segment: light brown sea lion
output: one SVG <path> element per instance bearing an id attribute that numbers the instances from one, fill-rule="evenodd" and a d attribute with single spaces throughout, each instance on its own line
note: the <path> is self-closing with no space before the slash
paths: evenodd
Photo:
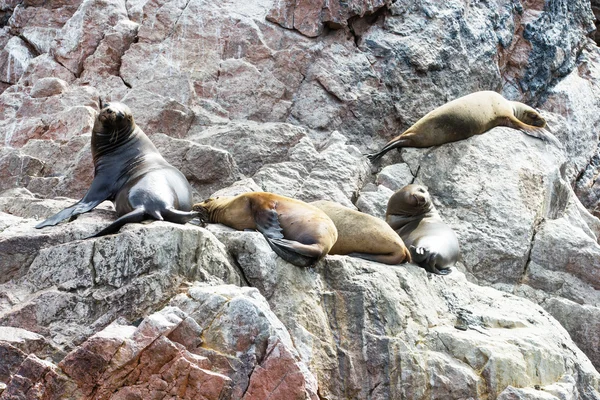
<path id="1" fill-rule="evenodd" d="M 431 273 L 444 275 L 451 272 L 450 268 L 459 258 L 459 244 L 455 233 L 441 218 L 432 203 L 430 195 L 425 187 L 417 184 L 410 184 L 399 190 L 392 195 L 388 202 L 386 214 L 386 221 L 398 234 L 409 248 L 413 261 L 417 263 Z"/>
<path id="2" fill-rule="evenodd" d="M 459 98 L 449 102 L 431 111 L 400 135 L 389 141 L 379 152 L 367 155 L 370 161 L 375 161 L 394 148 L 403 147 L 429 147 L 465 139 L 475 135 L 481 134 L 497 126 L 506 126 L 520 130 L 529 135 L 538 138 L 557 143 L 557 139 L 550 135 L 542 134 L 533 130 L 545 127 L 546 121 L 536 110 L 522 103 L 505 99 L 502 95 L 492 91 L 480 91 Z"/>
<path id="3" fill-rule="evenodd" d="M 411 261 L 410 253 L 398 235 L 392 230 L 388 224 L 380 219 L 365 213 L 360 212 L 330 201 L 323 200 L 309 203 L 325 212 L 333 221 L 338 231 L 338 238 L 328 254 L 348 255 L 382 263 L 394 265 Z"/>
<path id="4" fill-rule="evenodd" d="M 100 104 L 101 110 L 95 121 L 92 133 L 91 148 L 94 165 L 94 178 L 88 191 L 80 201 L 50 217 L 36 226 L 38 228 L 55 225 L 64 220 L 89 211 L 105 200 L 113 200 L 119 219 L 91 237 L 95 237 L 117 232 L 125 223 L 140 222 L 146 219 L 164 220 L 177 223 L 184 223 L 196 217 L 202 217 L 198 212 L 192 212 L 192 188 L 183 174 L 164 159 L 147 136 L 135 123 L 130 109 L 124 104 L 113 102 L 104 105 Z"/>
<path id="5" fill-rule="evenodd" d="M 272 249 L 283 259 L 297 266 L 311 266 L 327 254 L 336 241 L 338 236 L 336 228 L 333 222 L 327 215 L 317 208 L 304 202 L 276 194 L 264 192 L 250 192 L 234 196 L 228 196 L 211 198 L 193 206 L 193 210 L 208 214 L 209 222 L 220 223 L 239 230 L 256 229 L 264 235 Z"/>

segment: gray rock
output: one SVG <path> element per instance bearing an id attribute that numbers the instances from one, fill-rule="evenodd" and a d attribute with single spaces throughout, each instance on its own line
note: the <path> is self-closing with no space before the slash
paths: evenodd
<path id="1" fill-rule="evenodd" d="M 385 167 L 377 174 L 376 183 L 385 187 L 393 191 L 394 192 L 413 182 L 414 177 L 412 172 L 406 163 L 401 163 L 399 164 L 393 164 Z"/>
<path id="2" fill-rule="evenodd" d="M 220 229 L 210 228 L 230 250 L 242 269 L 249 283 L 259 289 L 289 331 L 302 358 L 318 376 L 320 394 L 339 399 L 351 390 L 358 399 L 367 393 L 374 398 L 447 398 L 449 392 L 453 398 L 480 398 L 484 396 L 499 396 L 509 385 L 524 387 L 560 385 L 562 377 L 572 377 L 574 383 L 580 378 L 592 385 L 565 385 L 560 389 L 574 398 L 596 398 L 599 376 L 589 361 L 564 364 L 564 357 L 577 357 L 571 352 L 582 354 L 570 340 L 568 333 L 544 310 L 525 299 L 469 283 L 463 274 L 457 271 L 442 279 L 431 277 L 414 265 L 386 266 L 344 256 L 328 256 L 313 269 L 301 269 L 284 262 L 273 254 L 260 234 Z M 466 331 L 455 328 L 461 321 Z M 348 380 L 348 376 L 364 378 Z"/>

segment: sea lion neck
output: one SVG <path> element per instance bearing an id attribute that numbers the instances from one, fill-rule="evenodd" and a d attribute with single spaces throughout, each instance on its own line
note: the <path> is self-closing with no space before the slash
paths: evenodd
<path id="1" fill-rule="evenodd" d="M 139 135 L 139 129 L 133 122 L 130 124 L 104 124 L 97 118 L 92 131 L 92 148 L 94 161 L 101 156 L 109 154 L 124 146 L 128 143 L 136 139 Z"/>

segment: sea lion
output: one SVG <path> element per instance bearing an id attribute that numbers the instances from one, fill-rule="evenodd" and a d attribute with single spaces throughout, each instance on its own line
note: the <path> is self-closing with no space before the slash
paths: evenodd
<path id="1" fill-rule="evenodd" d="M 395 192 L 388 201 L 386 216 L 386 220 L 390 227 L 395 230 L 409 248 L 413 261 L 432 273 L 443 275 L 450 273 L 450 268 L 459 258 L 459 244 L 455 232 L 443 221 L 434 207 L 429 193 L 425 187 L 417 184 L 410 184 Z"/>
<path id="2" fill-rule="evenodd" d="M 64 220 L 89 211 L 105 200 L 113 201 L 119 218 L 107 227 L 91 237 L 95 237 L 117 232 L 125 223 L 138 222 L 150 218 L 178 223 L 184 223 L 196 217 L 201 217 L 200 213 L 191 211 L 192 203 L 192 188 L 183 174 L 177 169 L 165 161 L 148 137 L 135 123 L 130 109 L 124 104 L 114 102 L 103 105 L 99 104 L 101 109 L 95 121 L 92 132 L 91 149 L 94 165 L 94 178 L 88 191 L 80 201 L 50 217 L 36 226 L 38 228 L 55 225 Z"/>
<path id="3" fill-rule="evenodd" d="M 431 111 L 400 135 L 389 141 L 379 152 L 367 155 L 368 159 L 372 162 L 377 160 L 390 150 L 400 147 L 429 147 L 465 139 L 475 135 L 483 133 L 497 126 L 506 126 L 523 131 L 528 135 L 556 143 L 557 139 L 550 135 L 545 135 L 533 130 L 545 127 L 546 121 L 536 110 L 522 103 L 505 99 L 502 95 L 492 91 L 480 91 L 459 98 L 449 102 Z"/>
<path id="4" fill-rule="evenodd" d="M 380 219 L 365 213 L 360 212 L 330 201 L 321 200 L 309 203 L 325 212 L 333 220 L 338 232 L 338 238 L 328 254 L 348 255 L 382 263 L 394 265 L 411 261 L 410 253 L 398 235 L 391 229 L 389 225 Z"/>
<path id="5" fill-rule="evenodd" d="M 209 222 L 220 223 L 239 230 L 244 230 L 248 229 L 257 230 L 264 235 L 272 249 L 283 259 L 295 265 L 304 267 L 313 265 L 327 254 L 336 241 L 338 236 L 336 228 L 332 220 L 319 209 L 304 202 L 276 194 L 264 192 L 249 192 L 234 196 L 227 196 L 212 198 L 193 205 L 193 210 L 207 214 Z"/>

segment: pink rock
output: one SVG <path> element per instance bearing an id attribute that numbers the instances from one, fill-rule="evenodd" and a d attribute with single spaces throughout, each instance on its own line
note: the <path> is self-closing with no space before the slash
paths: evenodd
<path id="1" fill-rule="evenodd" d="M 255 368 L 250 379 L 249 386 L 242 400 L 260 400 L 264 399 L 283 400 L 303 400 L 309 398 L 315 400 L 319 398 L 317 394 L 317 385 L 316 380 L 307 380 L 307 375 L 302 369 L 294 356 L 279 340 L 274 343 L 270 343 L 265 360 Z"/>
<path id="2" fill-rule="evenodd" d="M 69 83 L 73 82 L 75 78 L 74 74 L 58 63 L 48 54 L 44 54 L 34 58 L 30 61 L 19 82 L 20 83 L 29 86 L 34 85 L 39 80 L 45 78 L 57 78 Z"/>
<path id="3" fill-rule="evenodd" d="M 27 46 L 23 40 L 16 36 L 13 36 L 6 44 L 0 52 L 0 76 L 2 77 L 2 81 L 13 84 L 17 82 L 23 74 L 31 59 L 35 56 Z"/>
<path id="4" fill-rule="evenodd" d="M 57 60 L 74 74 L 79 75 L 82 71 L 84 62 L 97 48 L 107 30 L 116 25 L 121 20 L 128 20 L 125 1 L 84 0 L 76 12 L 61 29 L 51 47 L 52 52 Z"/>
<path id="5" fill-rule="evenodd" d="M 304 35 L 311 37 L 319 36 L 322 32 L 325 24 L 335 29 L 347 26 L 349 19 L 357 16 L 361 17 L 367 14 L 371 14 L 389 3 L 384 0 L 353 0 L 347 1 L 335 0 L 331 1 L 319 0 L 300 0 L 298 1 L 289 0 L 285 1 L 276 2 L 274 7 L 270 10 L 267 19 L 289 29 L 295 29 Z"/>
<path id="6" fill-rule="evenodd" d="M 145 90 L 134 89 L 130 91 L 121 101 L 129 106 L 134 116 L 136 123 L 143 129 L 146 134 L 151 135 L 157 133 L 162 133 L 172 137 L 181 138 L 186 136 L 194 119 L 194 112 L 188 107 L 172 98 L 168 98 Z"/>
<path id="7" fill-rule="evenodd" d="M 41 399 L 55 400 L 62 399 L 82 399 L 81 393 L 78 392 L 74 384 L 65 376 L 60 371 L 54 364 L 40 359 L 32 354 L 27 357 L 20 366 L 17 372 L 13 375 L 8 383 L 6 388 L 0 396 L 0 400 L 18 400 Z"/>
<path id="8" fill-rule="evenodd" d="M 123 343 L 123 339 L 116 338 L 96 337 L 92 337 L 65 357 L 59 364 L 61 368 L 69 377 L 75 381 L 82 392 L 87 395 L 91 395 L 98 384 L 104 372 L 112 358 L 118 349 Z"/>
<path id="9" fill-rule="evenodd" d="M 37 80 L 32 89 L 30 93 L 30 97 L 48 97 L 60 94 L 67 90 L 67 82 L 61 79 L 52 77 L 48 77 Z"/>
<path id="10" fill-rule="evenodd" d="M 209 370 L 212 365 L 206 358 L 190 353 L 185 346 L 169 339 L 166 335 L 172 332 L 171 338 L 177 337 L 188 343 L 193 343 L 193 337 L 199 334 L 194 327 L 193 319 L 182 320 L 175 315 L 182 312 L 168 308 L 145 319 L 137 329 L 130 326 L 111 325 L 84 343 L 72 352 L 60 363 L 60 367 L 77 385 L 86 398 L 103 399 L 150 399 L 167 395 L 185 399 L 226 399 L 231 391 L 231 379 L 223 375 Z"/>

